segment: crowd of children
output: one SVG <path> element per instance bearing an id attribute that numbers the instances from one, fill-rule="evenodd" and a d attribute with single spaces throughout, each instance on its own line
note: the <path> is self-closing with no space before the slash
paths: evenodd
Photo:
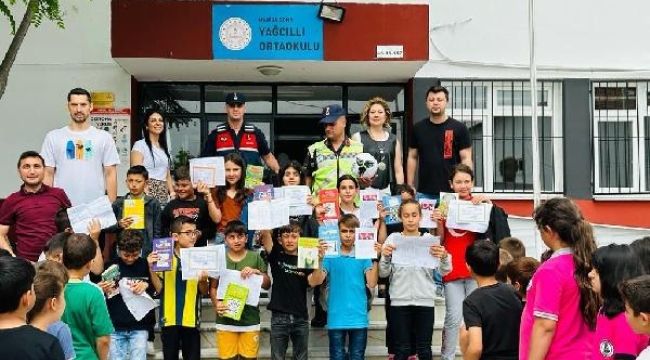
<path id="1" fill-rule="evenodd" d="M 457 357 L 457 345 L 465 359 L 650 359 L 650 274 L 650 238 L 641 239 L 630 245 L 611 245 L 597 249 L 591 226 L 574 203 L 565 198 L 552 198 L 535 209 L 533 218 L 550 253 L 542 262 L 526 256 L 524 244 L 516 238 L 491 239 L 481 233 L 452 228 L 441 205 L 426 217 L 438 225 L 433 229 L 422 229 L 423 209 L 413 189 L 403 184 L 393 189 L 402 201 L 394 215 L 379 200 L 376 219 L 363 218 L 359 204 L 360 184 L 353 175 L 342 175 L 337 182 L 340 217 L 322 220 L 327 209 L 309 194 L 305 199 L 314 214 L 293 216 L 287 226 L 259 231 L 260 247 L 255 248 L 245 217 L 253 193 L 244 186 L 245 164 L 238 154 L 225 156 L 225 186 L 210 189 L 204 182 L 193 185 L 187 168 L 174 169 L 174 198 L 162 208 L 157 199 L 144 194 L 149 174 L 143 166 L 132 166 L 127 173 L 128 193 L 112 204 L 118 224 L 105 230 L 118 240 L 104 243 L 104 257 L 99 246 L 100 224 L 92 222 L 87 234 L 73 233 L 64 209 L 57 214 L 57 234 L 48 241 L 36 268 L 26 260 L 0 256 L 0 346 L 10 359 L 145 359 L 158 322 L 164 359 L 200 359 L 201 355 L 200 323 L 203 297 L 210 297 L 216 313 L 216 343 L 220 359 L 255 359 L 259 354 L 261 327 L 259 306 L 245 305 L 236 320 L 226 314 L 231 310 L 219 289 L 220 277 L 201 270 L 193 277 L 184 276 L 181 255 L 182 249 L 225 243 L 225 269 L 239 272 L 241 278 L 261 277 L 261 289 L 269 290 L 271 358 L 285 359 L 291 342 L 293 360 L 307 359 L 313 302 L 327 325 L 330 359 L 365 359 L 372 296 L 379 281 L 384 287 L 387 325 L 386 340 L 389 358 L 431 360 L 436 300 L 442 276 L 446 308 L 442 353 L 443 360 Z M 327 256 L 330 247 L 323 239 L 318 243 L 316 266 L 299 267 L 299 238 L 318 237 L 319 226 L 337 226 L 339 241 L 337 256 Z M 448 180 L 458 199 L 477 204 L 492 204 L 485 196 L 473 193 L 473 172 L 467 165 L 456 165 Z M 369 228 L 377 234 L 371 258 L 356 258 L 355 231 Z M 302 185 L 302 165 L 290 161 L 281 168 L 278 186 Z M 161 271 L 155 267 L 163 256 L 154 250 L 154 239 L 168 236 L 174 241 L 169 270 Z M 411 241 L 425 245 L 423 264 L 406 264 L 398 254 L 400 247 Z M 124 215 L 125 201 L 141 199 L 144 204 L 144 227 L 130 229 L 137 219 Z M 136 315 L 130 305 L 131 295 L 159 299 L 159 309 Z M 96 285 L 89 280 L 89 274 L 106 274 L 115 269 L 120 273 L 120 280 L 104 276 Z M 390 215 L 398 216 L 399 223 L 386 223 Z"/>

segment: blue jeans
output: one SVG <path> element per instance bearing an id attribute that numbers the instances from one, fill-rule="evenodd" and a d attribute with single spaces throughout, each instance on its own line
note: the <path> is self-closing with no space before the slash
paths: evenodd
<path id="1" fill-rule="evenodd" d="M 297 360 L 306 360 L 308 356 L 309 326 L 309 322 L 307 318 L 301 318 L 291 314 L 274 311 L 271 318 L 271 331 L 270 335 L 271 353 L 272 360 L 284 360 L 285 358 L 289 342 L 291 339 L 293 350 L 293 354 L 292 359 Z"/>
<path id="2" fill-rule="evenodd" d="M 126 330 L 122 331 L 116 331 L 110 335 L 109 360 L 120 360 L 124 359 L 137 360 L 146 360 L 147 356 L 146 351 L 147 347 L 148 333 L 146 330 L 139 330 L 131 331 Z"/>
<path id="3" fill-rule="evenodd" d="M 352 329 L 328 330 L 329 342 L 329 348 L 330 360 L 363 360 L 365 356 L 365 352 L 367 341 L 368 328 L 363 328 L 361 329 Z M 346 334 L 348 338 L 348 356 L 346 357 L 345 345 L 346 339 Z"/>

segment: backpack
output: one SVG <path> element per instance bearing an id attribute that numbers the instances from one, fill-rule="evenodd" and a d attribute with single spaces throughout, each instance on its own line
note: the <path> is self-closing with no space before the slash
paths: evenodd
<path id="1" fill-rule="evenodd" d="M 315 300 L 318 301 L 324 311 L 328 311 L 328 306 L 329 284 L 329 279 L 330 278 L 326 277 L 323 283 L 320 285 L 321 287 L 319 299 Z M 366 296 L 367 302 L 367 311 L 370 311 L 372 308 L 372 303 L 374 296 L 373 292 L 366 286 L 365 287 Z"/>
<path id="2" fill-rule="evenodd" d="M 479 238 L 491 240 L 497 244 L 505 237 L 510 237 L 511 233 L 508 222 L 508 214 L 500 207 L 494 204 L 493 204 L 489 222 L 488 227 L 485 233 L 480 236 Z"/>

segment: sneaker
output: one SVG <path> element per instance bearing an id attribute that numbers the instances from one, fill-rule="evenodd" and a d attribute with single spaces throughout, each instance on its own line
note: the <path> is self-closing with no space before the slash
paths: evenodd
<path id="1" fill-rule="evenodd" d="M 146 351 L 148 355 L 155 355 L 156 352 L 154 346 L 154 342 L 152 341 L 147 341 L 147 349 Z"/>

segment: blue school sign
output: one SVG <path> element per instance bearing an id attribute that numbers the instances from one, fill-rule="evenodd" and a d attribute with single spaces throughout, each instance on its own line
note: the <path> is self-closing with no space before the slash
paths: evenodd
<path id="1" fill-rule="evenodd" d="M 212 8 L 212 46 L 214 59 L 249 60 L 323 60 L 323 20 L 317 17 L 319 5 L 315 4 L 274 5 L 254 4 L 215 4 Z"/>

